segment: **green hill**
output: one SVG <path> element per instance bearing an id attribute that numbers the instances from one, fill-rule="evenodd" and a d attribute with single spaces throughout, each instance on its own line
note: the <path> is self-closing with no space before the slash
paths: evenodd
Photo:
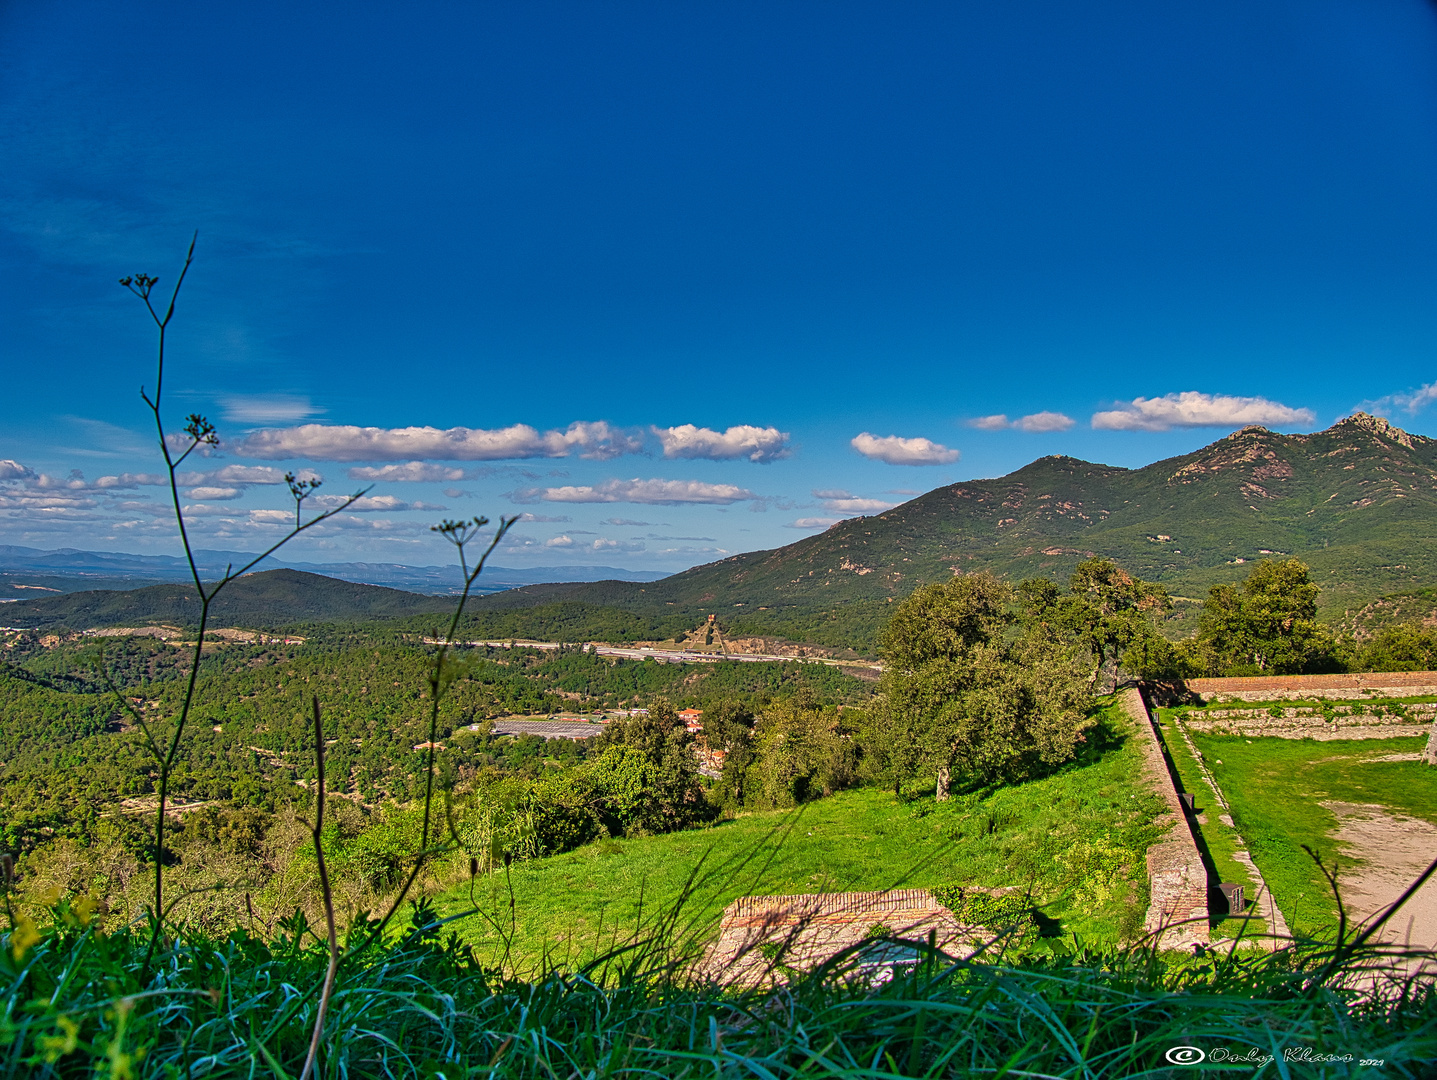
<path id="1" fill-rule="evenodd" d="M 1044 457 L 1005 477 L 947 485 L 881 514 L 845 520 L 820 534 L 778 549 L 746 553 L 644 585 L 618 582 L 528 587 L 483 598 L 475 610 L 493 611 L 577 601 L 690 619 L 705 611 L 726 612 L 732 631 L 776 630 L 815 638 L 858 641 L 882 620 L 885 606 L 921 583 L 986 569 L 1013 579 L 1037 575 L 1063 580 L 1083 557 L 1108 556 L 1142 577 L 1162 582 L 1178 597 L 1202 598 L 1211 584 L 1243 578 L 1259 558 L 1294 555 L 1308 562 L 1322 591 L 1323 614 L 1332 618 L 1388 593 L 1413 590 L 1437 582 L 1437 563 L 1431 542 L 1437 530 L 1437 440 L 1408 434 L 1380 418 L 1358 413 L 1317 434 L 1282 435 L 1259 427 L 1247 427 L 1195 452 L 1132 470 L 1060 456 Z"/>
<path id="2" fill-rule="evenodd" d="M 420 615 L 453 611 L 453 598 L 426 596 L 383 587 L 358 584 L 294 570 L 280 569 L 248 575 L 227 585 L 211 608 L 211 627 L 273 627 L 305 622 L 344 622 Z M 6 625 L 32 628 L 74 630 L 110 626 L 166 624 L 191 627 L 198 621 L 199 603 L 192 586 L 164 584 L 124 591 L 93 590 L 7 604 L 0 611 Z"/>

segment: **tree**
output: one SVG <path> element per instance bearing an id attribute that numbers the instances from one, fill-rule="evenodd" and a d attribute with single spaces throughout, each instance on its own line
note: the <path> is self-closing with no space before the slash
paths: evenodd
<path id="1" fill-rule="evenodd" d="M 1296 558 L 1283 561 L 1265 560 L 1257 564 L 1243 583 L 1212 586 L 1201 611 L 1199 630 L 1192 648 L 1198 663 L 1212 675 L 1283 674 L 1340 670 L 1331 636 L 1317 621 L 1316 601 L 1320 588 L 1310 580 L 1308 567 Z"/>
<path id="2" fill-rule="evenodd" d="M 1090 681 L 1075 652 L 1037 626 L 1015 636 L 1008 634 L 1016 619 L 1012 607 L 1015 591 L 988 574 L 976 574 L 920 588 L 898 607 L 884 632 L 881 653 L 885 662 L 880 722 L 869 725 L 867 736 L 882 743 L 875 748 L 898 777 L 932 771 L 939 799 L 946 799 L 953 773 L 975 780 L 1017 780 L 1070 759 L 1085 726 Z"/>
<path id="3" fill-rule="evenodd" d="M 579 769 L 595 788 L 602 804 L 599 812 L 626 833 L 660 833 L 680 829 L 712 817 L 712 809 L 701 784 L 693 739 L 671 708 L 657 705 L 649 714 L 610 725 L 595 741 L 597 758 Z"/>

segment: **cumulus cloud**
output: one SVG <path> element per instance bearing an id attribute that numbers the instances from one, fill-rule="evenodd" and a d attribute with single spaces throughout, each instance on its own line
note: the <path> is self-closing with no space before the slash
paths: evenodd
<path id="1" fill-rule="evenodd" d="M 202 472 L 191 471 L 179 473 L 176 480 L 183 486 L 208 485 L 277 485 L 285 482 L 286 470 L 268 466 L 252 466 L 234 464 Z M 298 470 L 297 477 L 309 480 L 322 480 L 322 476 L 312 470 Z M 157 477 L 152 480 L 140 480 L 146 483 L 165 483 L 164 477 Z"/>
<path id="2" fill-rule="evenodd" d="M 190 497 L 201 500 L 222 501 L 236 498 L 242 493 L 241 489 L 235 487 L 197 486 L 187 492 Z"/>
<path id="3" fill-rule="evenodd" d="M 1316 415 L 1307 408 L 1295 408 L 1261 397 L 1243 397 L 1188 391 L 1155 398 L 1136 398 L 1131 402 L 1121 403 L 1113 410 L 1094 413 L 1091 422 L 1093 429 L 1112 430 L 1164 431 L 1176 427 L 1237 427 L 1256 425 L 1279 427 L 1312 424 Z"/>
<path id="4" fill-rule="evenodd" d="M 887 500 L 860 498 L 849 498 L 847 499 L 833 499 L 825 500 L 823 505 L 826 510 L 837 513 L 848 514 L 863 514 L 881 512 L 892 508 L 896 504 Z"/>
<path id="5" fill-rule="evenodd" d="M 905 438 L 895 435 L 879 437 L 865 431 L 853 438 L 850 443 L 855 450 L 866 457 L 894 465 L 929 465 L 950 464 L 960 459 L 960 451 L 946 447 L 923 437 Z"/>
<path id="6" fill-rule="evenodd" d="M 1060 412 L 1048 411 L 1043 411 L 1037 413 L 1026 415 L 1014 422 L 1013 426 L 1019 430 L 1032 433 L 1044 433 L 1064 431 L 1074 426 L 1075 422 L 1072 418 Z"/>
<path id="7" fill-rule="evenodd" d="M 404 501 L 393 495 L 362 496 L 346 508 L 352 512 L 387 511 L 391 512 L 412 511 L 438 511 L 447 510 L 446 506 L 429 504 L 419 501 Z M 335 509 L 344 505 L 350 497 L 345 495 L 322 495 L 309 497 L 304 505 L 324 510 Z"/>
<path id="8" fill-rule="evenodd" d="M 628 480 L 613 479 L 594 485 L 523 489 L 510 494 L 515 502 L 615 503 L 619 502 L 656 505 L 717 504 L 725 505 L 756 498 L 754 493 L 730 484 L 717 484 L 691 480 L 635 479 Z"/>
<path id="9" fill-rule="evenodd" d="M 450 482 L 465 479 L 465 473 L 462 468 L 438 465 L 417 461 L 412 461 L 401 465 L 392 464 L 379 467 L 353 467 L 346 472 L 351 479 L 384 482 Z"/>
<path id="10" fill-rule="evenodd" d="M 1006 414 L 995 414 L 986 416 L 973 418 L 966 421 L 966 425 L 972 428 L 989 431 L 1006 429 L 1010 427 L 1011 422 Z"/>
<path id="11" fill-rule="evenodd" d="M 227 421 L 243 424 L 269 424 L 291 422 L 322 414 L 325 410 L 315 407 L 307 396 L 284 394 L 262 395 L 230 395 L 219 398 Z"/>
<path id="12" fill-rule="evenodd" d="M 1380 415 L 1385 414 L 1398 407 L 1410 414 L 1415 415 L 1437 400 L 1437 381 L 1422 386 L 1415 390 L 1387 395 L 1377 399 L 1365 402 L 1359 407 L 1360 411 L 1372 412 Z M 0 472 L 3 472 L 4 463 L 0 463 Z"/>
<path id="13" fill-rule="evenodd" d="M 1030 433 L 1044 433 L 1064 431 L 1074 426 L 1075 420 L 1060 412 L 1050 411 L 1044 411 L 1026 415 L 1011 421 L 1006 414 L 995 414 L 971 419 L 965 422 L 967 426 L 980 430 L 991 431 L 1012 429 Z"/>
<path id="14" fill-rule="evenodd" d="M 598 538 L 589 545 L 594 552 L 642 552 L 647 548 L 643 541 L 628 541 L 605 538 Z"/>
<path id="15" fill-rule="evenodd" d="M 642 541 L 624 541 L 601 537 L 589 542 L 575 541 L 571 535 L 561 534 L 545 541 L 544 546 L 551 549 L 578 550 L 597 552 L 637 552 L 644 551 L 646 546 Z"/>
<path id="16" fill-rule="evenodd" d="M 605 460 L 642 450 L 644 440 L 637 434 L 600 422 L 575 422 L 566 429 L 540 432 L 525 423 L 499 429 L 413 427 L 389 428 L 313 424 L 258 430 L 230 447 L 240 455 L 264 459 L 303 458 L 334 461 L 433 460 L 492 460 L 566 457 L 576 452 L 583 458 Z"/>
<path id="17" fill-rule="evenodd" d="M 789 523 L 784 527 L 808 530 L 819 530 L 826 529 L 837 523 L 842 518 L 818 517 L 804 517 Z"/>
<path id="18" fill-rule="evenodd" d="M 12 459 L 0 459 L 0 480 L 13 480 L 34 479 L 37 475 L 33 470 Z"/>
<path id="19" fill-rule="evenodd" d="M 653 431 L 660 441 L 665 458 L 728 460 L 744 458 L 754 462 L 764 463 L 790 456 L 789 434 L 772 427 L 745 425 L 732 426 L 721 432 L 688 424 L 665 428 L 653 427 Z"/>
<path id="20" fill-rule="evenodd" d="M 841 514 L 857 514 L 877 512 L 889 509 L 896 505 L 893 501 L 858 497 L 843 489 L 816 489 L 811 493 L 823 502 L 824 509 Z"/>

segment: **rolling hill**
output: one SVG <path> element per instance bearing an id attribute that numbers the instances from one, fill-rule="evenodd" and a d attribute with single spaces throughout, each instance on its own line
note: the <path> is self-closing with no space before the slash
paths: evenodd
<path id="1" fill-rule="evenodd" d="M 229 584 L 212 606 L 210 626 L 264 629 L 306 622 L 366 621 L 453 611 L 452 599 L 415 594 L 389 588 L 359 584 L 289 569 L 279 569 L 248 575 Z M 197 623 L 199 603 L 191 586 L 164 584 L 123 591 L 94 590 L 5 604 L 0 610 L 0 621 L 14 627 L 75 630 L 111 626 L 170 624 L 187 628 Z"/>
<path id="2" fill-rule="evenodd" d="M 1260 427 L 1247 427 L 1192 453 L 1131 470 L 1057 455 L 1042 458 L 1007 476 L 944 486 L 879 515 L 844 520 L 824 532 L 778 549 L 741 554 L 648 584 L 612 582 L 531 586 L 480 599 L 476 611 L 578 602 L 695 617 L 705 611 L 725 612 L 736 631 L 800 633 L 824 641 L 828 630 L 858 633 L 881 622 L 884 607 L 919 584 L 984 569 L 1015 580 L 1038 575 L 1064 580 L 1079 560 L 1096 555 L 1110 557 L 1143 578 L 1163 582 L 1174 595 L 1200 600 L 1212 584 L 1242 578 L 1256 559 L 1293 555 L 1307 561 L 1322 588 L 1323 613 L 1331 618 L 1385 594 L 1437 583 L 1437 440 L 1409 434 L 1377 417 L 1358 413 L 1316 434 L 1283 435 Z"/>

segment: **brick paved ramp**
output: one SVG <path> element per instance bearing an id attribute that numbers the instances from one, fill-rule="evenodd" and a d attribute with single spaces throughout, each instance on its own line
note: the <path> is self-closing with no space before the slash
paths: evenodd
<path id="1" fill-rule="evenodd" d="M 876 923 L 885 927 L 887 936 L 926 942 L 932 933 L 937 948 L 953 956 L 968 956 L 990 936 L 984 928 L 960 925 L 951 911 L 921 888 L 870 892 L 741 897 L 724 909 L 718 941 L 708 950 L 702 965 L 703 973 L 725 984 L 753 985 L 774 978 L 774 960 L 764 956 L 759 946 L 769 943 L 782 946 L 781 964 L 806 971 L 845 949 L 862 943 Z"/>

